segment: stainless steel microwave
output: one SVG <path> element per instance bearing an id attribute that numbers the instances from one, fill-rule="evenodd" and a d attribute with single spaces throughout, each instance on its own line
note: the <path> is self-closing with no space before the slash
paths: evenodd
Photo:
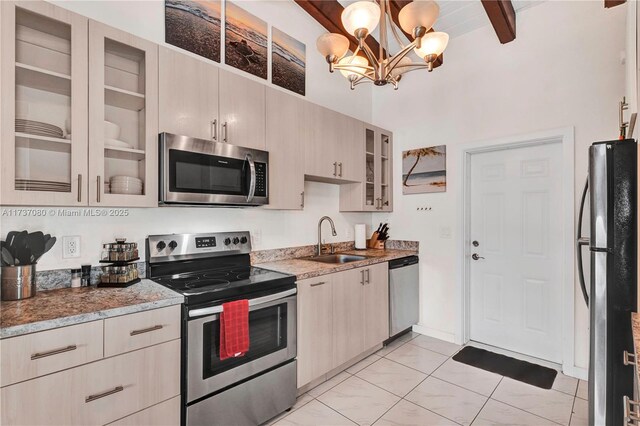
<path id="1" fill-rule="evenodd" d="M 165 133 L 159 135 L 159 205 L 214 205 L 255 206 L 268 204 L 268 152 L 229 144 Z"/>

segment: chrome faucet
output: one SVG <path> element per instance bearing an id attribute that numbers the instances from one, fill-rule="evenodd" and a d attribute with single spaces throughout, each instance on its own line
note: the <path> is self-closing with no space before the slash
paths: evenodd
<path id="1" fill-rule="evenodd" d="M 322 253 L 322 246 L 321 227 L 324 220 L 328 220 L 330 224 L 332 233 L 333 236 L 337 236 L 334 223 L 332 219 L 328 216 L 325 216 L 321 217 L 318 223 L 318 237 L 317 254 L 319 257 Z"/>

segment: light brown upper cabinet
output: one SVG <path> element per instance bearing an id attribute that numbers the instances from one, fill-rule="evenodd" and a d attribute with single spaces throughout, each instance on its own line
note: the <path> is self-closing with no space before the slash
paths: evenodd
<path id="1" fill-rule="evenodd" d="M 306 145 L 305 166 L 305 173 L 310 179 L 336 183 L 361 181 L 364 175 L 364 167 L 358 159 L 363 146 L 361 135 L 362 122 L 353 118 L 311 103 L 307 103 L 305 109 L 305 120 L 307 128 L 305 140 Z"/>
<path id="2" fill-rule="evenodd" d="M 88 52 L 87 19 L 83 17 L 45 2 L 19 2 L 1 1 L 1 21 L 1 81 L 0 92 L 2 96 L 0 123 L 2 165 L 0 203 L 4 205 L 87 205 L 87 154 L 88 146 L 87 91 L 88 77 L 87 58 Z"/>
<path id="3" fill-rule="evenodd" d="M 89 204 L 93 206 L 127 206 L 150 207 L 157 206 L 158 118 L 158 45 L 95 21 L 89 21 L 89 28 L 89 135 Z M 114 176 L 128 176 L 142 181 L 142 195 L 127 193 L 135 188 L 135 184 L 109 183 Z"/>
<path id="4" fill-rule="evenodd" d="M 233 73 L 223 70 L 212 64 L 168 48 L 160 47 L 159 85 L 160 111 L 160 131 L 264 150 L 266 145 L 265 139 L 266 123 L 266 86 L 262 84 Z"/>
<path id="5" fill-rule="evenodd" d="M 305 131 L 304 114 L 304 101 L 297 97 L 289 95 L 279 90 L 267 88 L 266 96 L 266 148 L 269 153 L 269 203 L 265 208 L 288 210 L 299 210 L 304 208 L 304 151 L 305 147 L 304 140 Z"/>
<path id="6" fill-rule="evenodd" d="M 364 141 L 359 154 L 352 156 L 364 166 L 365 172 L 363 177 L 358 183 L 342 185 L 340 189 L 340 211 L 381 211 L 388 212 L 393 210 L 392 137 L 392 133 L 381 128 L 366 124 L 360 130 L 360 140 Z"/>
<path id="7" fill-rule="evenodd" d="M 159 103 L 160 131 L 203 139 L 218 140 L 218 88 L 219 68 L 204 61 L 165 47 L 159 47 Z"/>
<path id="8" fill-rule="evenodd" d="M 222 142 L 251 148 L 265 150 L 265 145 L 266 116 L 265 111 L 266 86 L 265 85 L 224 70 L 219 70 L 219 100 L 220 122 L 220 137 Z"/>

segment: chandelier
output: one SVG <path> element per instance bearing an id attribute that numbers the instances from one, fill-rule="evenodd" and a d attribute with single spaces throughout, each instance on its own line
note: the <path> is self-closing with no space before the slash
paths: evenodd
<path id="1" fill-rule="evenodd" d="M 348 55 L 349 39 L 343 35 L 335 33 L 322 34 L 317 40 L 317 49 L 325 58 L 329 65 L 330 72 L 337 70 L 349 80 L 352 91 L 357 84 L 372 83 L 378 86 L 392 84 L 396 90 L 403 74 L 419 69 L 426 69 L 431 72 L 438 57 L 446 48 L 449 37 L 447 33 L 433 31 L 429 32 L 439 15 L 439 5 L 433 0 L 415 0 L 402 8 L 398 16 L 399 23 L 404 32 L 411 34 L 413 41 L 406 46 L 402 41 L 392 19 L 389 0 L 364 0 L 353 3 L 344 9 L 341 16 L 342 23 L 347 32 L 356 38 L 358 45 L 352 55 Z M 376 55 L 365 42 L 365 38 L 380 24 L 379 32 L 380 48 Z M 394 55 L 390 54 L 388 43 L 388 28 L 390 28 L 394 38 L 400 46 L 400 50 Z M 407 56 L 413 50 L 424 62 L 415 62 Z M 361 51 L 366 56 L 357 56 Z"/>

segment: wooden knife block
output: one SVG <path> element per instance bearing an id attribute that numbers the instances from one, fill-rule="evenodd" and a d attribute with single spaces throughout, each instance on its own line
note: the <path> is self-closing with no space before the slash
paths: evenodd
<path id="1" fill-rule="evenodd" d="M 378 240 L 378 236 L 379 236 L 378 232 L 374 232 L 371 237 L 368 241 L 366 246 L 370 249 L 384 249 L 385 247 L 385 241 L 382 241 Z"/>

